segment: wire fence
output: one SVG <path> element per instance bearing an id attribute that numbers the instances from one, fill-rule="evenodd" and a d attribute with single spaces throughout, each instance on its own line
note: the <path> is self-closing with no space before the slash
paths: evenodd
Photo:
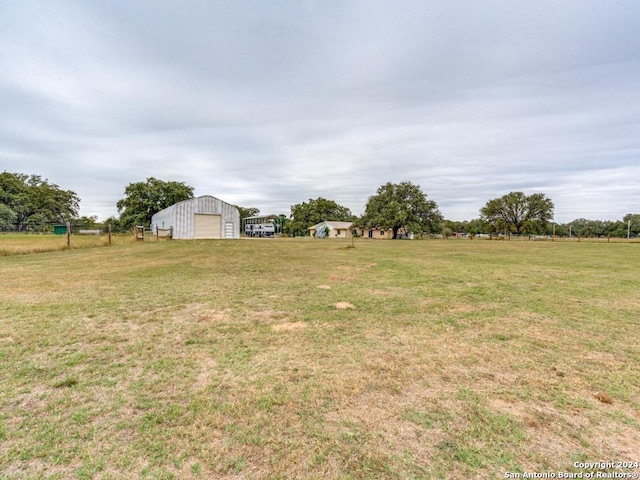
<path id="1" fill-rule="evenodd" d="M 65 235 L 67 232 L 67 222 L 45 222 L 32 224 L 16 223 L 6 223 L 0 223 L 0 234 L 5 233 L 40 234 L 50 234 Z M 109 224 L 93 223 L 79 223 L 69 221 L 71 233 L 76 234 L 90 234 L 97 235 L 106 234 L 111 227 L 111 233 L 128 233 L 131 231 L 120 228 L 118 225 L 114 226 Z"/>

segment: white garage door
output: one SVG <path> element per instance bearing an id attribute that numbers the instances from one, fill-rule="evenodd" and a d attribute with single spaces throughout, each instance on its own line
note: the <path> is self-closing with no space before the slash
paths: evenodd
<path id="1" fill-rule="evenodd" d="M 217 239 L 221 238 L 221 215 L 201 214 L 195 214 L 194 223 L 194 238 L 201 239 L 213 238 Z"/>

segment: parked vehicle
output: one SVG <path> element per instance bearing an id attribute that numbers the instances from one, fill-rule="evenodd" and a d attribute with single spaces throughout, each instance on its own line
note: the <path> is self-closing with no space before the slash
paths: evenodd
<path id="1" fill-rule="evenodd" d="M 261 238 L 268 237 L 273 237 L 275 233 L 275 226 L 272 216 L 265 217 L 249 217 L 244 219 L 244 229 L 246 237 L 257 237 Z"/>

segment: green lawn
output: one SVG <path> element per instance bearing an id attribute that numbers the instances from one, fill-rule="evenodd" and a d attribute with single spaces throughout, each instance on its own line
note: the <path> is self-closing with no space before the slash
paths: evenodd
<path id="1" fill-rule="evenodd" d="M 113 246 L 0 257 L 0 478 L 339 479 L 505 478 L 505 472 L 587 472 L 573 462 L 640 460 L 640 243 L 467 241 L 356 241 L 353 249 L 348 241 L 284 239 L 278 240 L 124 242 Z"/>

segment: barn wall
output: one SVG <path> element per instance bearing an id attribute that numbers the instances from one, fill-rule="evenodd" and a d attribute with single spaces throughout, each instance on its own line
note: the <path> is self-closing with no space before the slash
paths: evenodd
<path id="1" fill-rule="evenodd" d="M 152 223 L 157 224 L 161 229 L 161 222 L 165 220 L 165 228 L 168 228 L 167 224 L 166 215 L 170 215 L 171 219 L 170 222 L 174 229 L 174 239 L 190 239 L 194 238 L 195 231 L 194 224 L 195 224 L 194 215 L 199 213 L 204 214 L 216 214 L 221 215 L 221 233 L 224 238 L 225 226 L 226 223 L 233 223 L 233 238 L 240 238 L 240 219 L 238 209 L 234 206 L 212 196 L 206 195 L 178 203 L 154 215 Z M 171 212 L 165 214 L 170 208 Z"/>
<path id="2" fill-rule="evenodd" d="M 168 229 L 174 225 L 174 219 L 173 212 L 175 205 L 173 205 L 153 215 L 151 223 L 151 228 L 154 234 L 156 234 L 156 228 L 164 229 Z"/>

